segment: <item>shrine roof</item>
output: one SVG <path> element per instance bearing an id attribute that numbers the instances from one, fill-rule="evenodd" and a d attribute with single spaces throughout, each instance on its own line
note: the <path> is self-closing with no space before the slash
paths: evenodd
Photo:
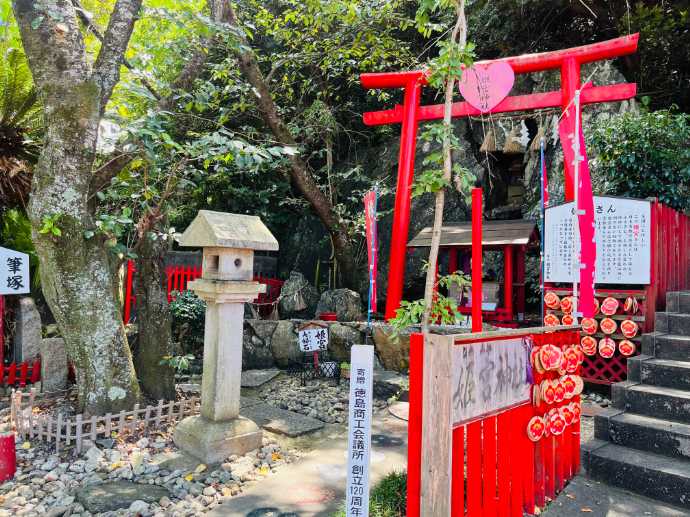
<path id="1" fill-rule="evenodd" d="M 482 242 L 483 246 L 528 245 L 536 236 L 536 221 L 526 220 L 483 220 Z M 441 241 L 441 247 L 456 246 L 472 246 L 472 226 L 471 222 L 446 223 L 442 228 Z M 408 243 L 408 247 L 430 247 L 432 227 L 425 227 Z"/>
<path id="2" fill-rule="evenodd" d="M 278 250 L 278 242 L 258 216 L 235 214 L 205 210 L 200 210 L 197 216 L 179 238 L 180 245 L 198 247 L 220 247 L 272 251 Z"/>

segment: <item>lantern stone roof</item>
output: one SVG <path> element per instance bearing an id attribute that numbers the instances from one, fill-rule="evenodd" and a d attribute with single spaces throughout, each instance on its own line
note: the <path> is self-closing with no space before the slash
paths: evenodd
<path id="1" fill-rule="evenodd" d="M 485 247 L 511 245 L 528 245 L 535 241 L 537 236 L 535 221 L 527 220 L 485 220 L 481 223 L 483 227 L 482 243 Z M 467 247 L 472 245 L 472 222 L 444 223 L 441 232 L 441 246 L 452 246 Z M 408 243 L 408 247 L 429 247 L 431 242 L 432 227 L 425 227 Z"/>
<path id="2" fill-rule="evenodd" d="M 198 247 L 221 247 L 267 251 L 277 251 L 279 246 L 277 241 L 258 216 L 235 214 L 205 210 L 200 210 L 196 217 L 180 237 L 178 241 L 181 246 Z"/>

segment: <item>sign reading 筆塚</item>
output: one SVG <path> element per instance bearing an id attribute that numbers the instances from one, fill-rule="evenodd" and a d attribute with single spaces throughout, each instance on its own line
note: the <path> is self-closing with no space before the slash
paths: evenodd
<path id="1" fill-rule="evenodd" d="M 0 295 L 11 294 L 20 294 L 29 293 L 30 289 L 29 270 L 29 255 L 6 248 L 0 247 Z"/>
<path id="2" fill-rule="evenodd" d="M 595 239 L 596 247 L 595 282 L 615 284 L 649 284 L 651 267 L 651 207 L 649 201 L 610 197 L 594 196 Z M 573 230 L 573 202 L 545 209 L 545 219 L 544 278 L 546 282 L 573 282 L 573 274 L 575 270 L 573 262 L 575 237 Z"/>
<path id="3" fill-rule="evenodd" d="M 452 353 L 452 400 L 453 424 L 457 426 L 529 401 L 531 384 L 527 377 L 529 349 L 520 337 L 508 339 L 454 346 Z"/>
<path id="4" fill-rule="evenodd" d="M 369 491 L 372 407 L 373 389 L 373 367 L 374 347 L 367 345 L 353 345 L 351 349 L 350 382 L 349 410 L 347 480 L 346 495 L 346 517 L 369 516 Z"/>
<path id="5" fill-rule="evenodd" d="M 328 328 L 324 327 L 317 327 L 315 328 L 305 328 L 298 331 L 298 338 L 300 350 L 303 352 L 318 352 L 327 350 L 329 338 Z"/>

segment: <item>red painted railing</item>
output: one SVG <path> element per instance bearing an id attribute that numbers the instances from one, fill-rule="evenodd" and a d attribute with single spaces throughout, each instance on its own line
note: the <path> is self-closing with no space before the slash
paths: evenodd
<path id="1" fill-rule="evenodd" d="M 580 422 L 574 420 L 561 435 L 545 437 L 535 443 L 528 438 L 527 427 L 532 417 L 544 415 L 547 411 L 571 403 L 580 404 L 580 396 L 560 403 L 534 406 L 531 402 L 454 428 L 452 436 L 451 517 L 523 517 L 523 512 L 534 514 L 537 507 L 544 507 L 548 498 L 552 499 L 580 469 Z M 423 411 L 424 340 L 422 334 L 412 334 L 410 346 L 410 378 L 408 438 L 408 492 L 407 517 L 420 517 Z M 559 331 L 544 334 L 530 334 L 527 328 L 525 334 L 514 334 L 510 337 L 532 335 L 535 347 L 548 343 L 564 348 L 579 343 L 579 333 L 573 330 Z M 535 370 L 533 386 L 545 379 L 558 377 L 557 371 L 538 374 Z M 505 338 L 481 338 L 478 342 Z M 463 341 L 464 346 L 474 341 Z"/>
<path id="2" fill-rule="evenodd" d="M 19 363 L 12 363 L 7 366 L 0 366 L 0 386 L 18 386 L 23 387 L 29 384 L 33 384 L 40 381 L 41 377 L 41 362 L 39 357 L 32 360 Z"/>
<path id="3" fill-rule="evenodd" d="M 173 292 L 181 292 L 187 290 L 187 283 L 201 277 L 202 271 L 201 267 L 197 266 L 168 266 L 165 270 L 168 302 L 172 301 L 173 297 Z M 133 261 L 128 261 L 125 282 L 125 300 L 123 312 L 123 322 L 130 323 L 132 312 L 136 302 L 136 298 L 133 293 L 133 284 L 136 268 Z M 267 286 L 266 292 L 259 295 L 255 302 L 258 304 L 272 304 L 279 298 L 284 281 L 257 275 L 253 279 Z M 266 311 L 263 311 L 261 306 L 259 311 L 264 316 Z"/>

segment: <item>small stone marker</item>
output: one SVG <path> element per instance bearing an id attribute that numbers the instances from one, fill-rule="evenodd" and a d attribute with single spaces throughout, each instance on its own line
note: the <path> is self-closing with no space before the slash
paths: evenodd
<path id="1" fill-rule="evenodd" d="M 280 370 L 273 368 L 272 369 L 248 370 L 242 372 L 241 377 L 241 387 L 246 388 L 256 388 L 265 384 L 273 379 L 280 374 Z"/>
<path id="2" fill-rule="evenodd" d="M 240 416 L 240 397 L 243 341 L 244 303 L 253 301 L 267 287 L 252 280 L 254 250 L 274 251 L 278 249 L 278 242 L 258 217 L 201 210 L 180 238 L 181 246 L 203 247 L 202 277 L 187 285 L 207 303 L 204 340 L 201 415 L 186 418 L 175 427 L 174 440 L 179 447 L 205 463 L 218 463 L 232 454 L 241 455 L 260 447 L 263 433 L 252 420 Z"/>
<path id="3" fill-rule="evenodd" d="M 32 297 L 21 297 L 16 315 L 15 352 L 15 362 L 21 362 L 33 359 L 40 354 L 42 341 L 42 331 L 41 318 L 34 301 Z"/>
<path id="4" fill-rule="evenodd" d="M 367 345 L 353 345 L 351 351 L 349 424 L 348 431 L 348 453 L 346 499 L 346 517 L 365 516 L 369 515 L 369 487 L 371 444 L 371 427 L 373 396 L 373 369 L 374 347 Z"/>
<path id="5" fill-rule="evenodd" d="M 40 354 L 41 352 L 41 371 L 42 391 L 48 393 L 65 389 L 68 383 L 68 363 L 64 340 L 63 338 L 45 338 L 41 340 Z"/>

